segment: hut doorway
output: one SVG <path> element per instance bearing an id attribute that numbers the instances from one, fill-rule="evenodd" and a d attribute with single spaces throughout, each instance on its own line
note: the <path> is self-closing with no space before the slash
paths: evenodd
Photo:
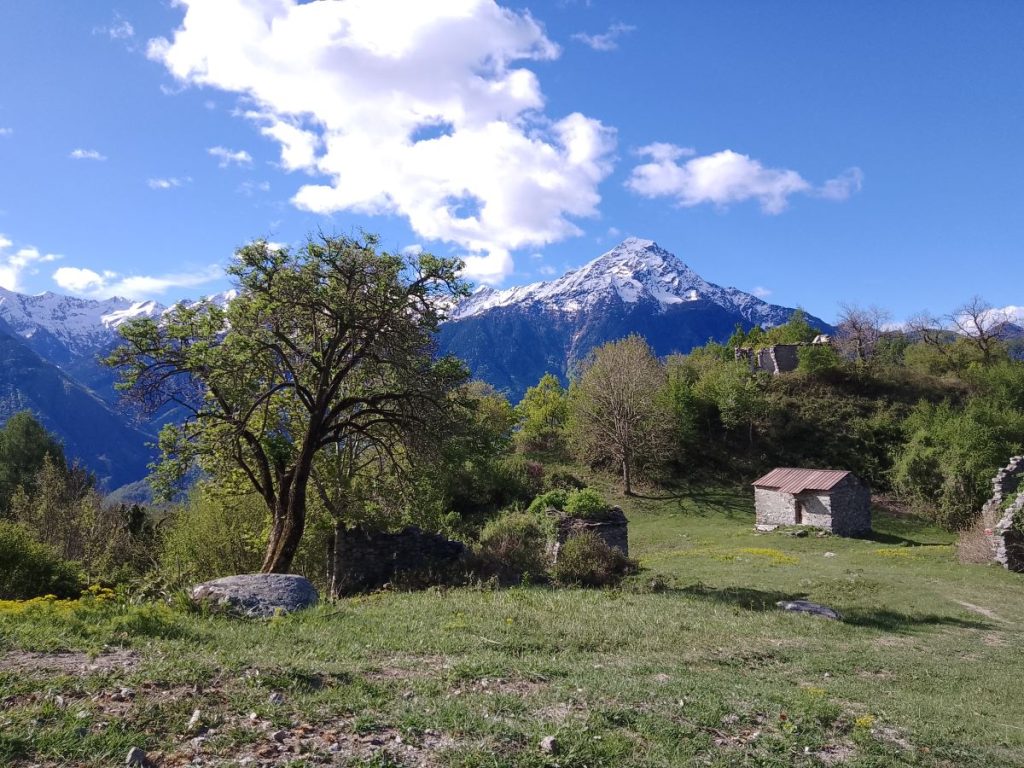
<path id="1" fill-rule="evenodd" d="M 798 525 L 802 525 L 803 509 L 803 502 L 799 499 L 795 499 L 794 504 L 794 524 Z"/>

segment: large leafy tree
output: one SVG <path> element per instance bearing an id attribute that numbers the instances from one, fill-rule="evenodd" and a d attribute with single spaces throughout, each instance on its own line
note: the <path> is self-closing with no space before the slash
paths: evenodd
<path id="1" fill-rule="evenodd" d="M 621 469 L 624 493 L 630 496 L 635 471 L 638 466 L 650 465 L 664 459 L 672 440 L 673 418 L 669 401 L 664 395 L 667 381 L 665 369 L 643 338 L 633 335 L 619 341 L 607 343 L 596 349 L 584 365 L 581 373 L 569 391 L 569 428 L 574 450 L 584 461 L 609 462 Z"/>
<path id="2" fill-rule="evenodd" d="M 433 337 L 450 297 L 467 293 L 457 275 L 462 263 L 424 253 L 409 259 L 379 250 L 376 236 L 359 238 L 319 236 L 296 250 L 274 247 L 260 239 L 240 249 L 229 269 L 239 293 L 223 308 L 211 302 L 178 305 L 160 320 L 138 319 L 121 327 L 124 342 L 107 361 L 121 370 L 123 390 L 150 411 L 176 406 L 188 416 L 182 423 L 165 427 L 159 438 L 164 457 L 157 478 L 167 487 L 197 463 L 220 482 L 256 490 L 270 512 L 272 524 L 262 571 L 287 572 L 303 534 L 311 480 L 322 453 L 372 443 L 374 455 L 399 463 L 406 444 L 441 434 L 453 400 L 448 394 L 467 378 L 463 365 L 452 358 L 434 359 Z"/>
<path id="3" fill-rule="evenodd" d="M 517 438 L 522 446 L 528 450 L 556 450 L 561 444 L 568 412 L 568 404 L 567 393 L 556 376 L 547 372 L 539 381 L 537 385 L 528 389 L 516 409 L 520 427 Z"/>

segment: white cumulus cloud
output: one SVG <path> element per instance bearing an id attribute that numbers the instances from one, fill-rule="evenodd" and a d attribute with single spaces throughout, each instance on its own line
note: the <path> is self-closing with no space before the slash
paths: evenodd
<path id="1" fill-rule="evenodd" d="M 621 23 L 615 23 L 610 26 L 606 32 L 599 34 L 576 33 L 571 38 L 575 40 L 583 43 L 595 51 L 605 52 L 614 50 L 618 48 L 618 39 L 624 35 L 637 29 L 633 26 Z"/>
<path id="2" fill-rule="evenodd" d="M 751 294 L 759 298 L 765 299 L 772 294 L 772 290 L 761 286 L 756 286 L 751 292 Z"/>
<path id="3" fill-rule="evenodd" d="M 81 160 L 90 160 L 103 161 L 107 160 L 107 157 L 96 150 L 90 149 L 76 148 L 69 153 L 69 157 L 72 159 Z"/>
<path id="4" fill-rule="evenodd" d="M 252 157 L 247 151 L 243 150 L 233 151 L 222 146 L 215 146 L 207 150 L 210 155 L 218 159 L 218 163 L 219 167 L 224 168 L 232 164 L 239 165 L 252 165 Z"/>
<path id="5" fill-rule="evenodd" d="M 180 0 L 186 16 L 171 38 L 150 40 L 148 53 L 182 83 L 210 87 L 242 95 L 251 106 L 244 115 L 280 146 L 282 168 L 325 176 L 329 182 L 300 185 L 291 202 L 299 208 L 325 214 L 342 211 L 403 216 L 419 237 L 460 245 L 471 277 L 497 283 L 513 269 L 512 251 L 581 234 L 573 219 L 597 214 L 598 186 L 611 170 L 614 132 L 596 120 L 577 113 L 555 119 L 543 115 L 544 98 L 536 74 L 521 63 L 554 59 L 560 51 L 528 12 L 505 9 L 492 0 L 452 0 L 426 3 L 413 0 L 299 3 L 294 0 Z"/>
<path id="6" fill-rule="evenodd" d="M 225 277 L 223 269 L 215 264 L 195 271 L 165 274 L 155 276 L 133 275 L 125 275 L 109 270 L 98 272 L 89 268 L 71 267 L 62 267 L 53 272 L 52 279 L 60 288 L 74 294 L 95 298 L 104 298 L 118 296 L 135 299 L 139 299 L 163 294 L 172 289 L 196 287 Z"/>
<path id="7" fill-rule="evenodd" d="M 697 157 L 693 150 L 666 143 L 655 143 L 637 150 L 639 154 L 647 157 L 649 161 L 634 168 L 627 182 L 627 188 L 645 197 L 674 197 L 680 206 L 689 207 L 707 203 L 723 206 L 748 200 L 758 200 L 764 213 L 779 214 L 786 208 L 790 197 L 795 194 L 807 194 L 834 200 L 843 200 L 860 189 L 863 177 L 860 169 L 854 168 L 816 188 L 794 170 L 769 168 L 747 155 L 728 150 Z"/>
<path id="8" fill-rule="evenodd" d="M 24 246 L 16 250 L 11 250 L 14 242 L 0 233 L 0 287 L 16 291 L 22 289 L 22 276 L 26 274 L 31 275 L 38 273 L 38 264 L 54 262 L 63 257 L 59 255 L 41 252 L 35 246 Z"/>
<path id="9" fill-rule="evenodd" d="M 147 184 L 151 189 L 160 190 L 165 190 L 179 187 L 191 181 L 190 177 L 183 178 L 171 177 L 166 178 L 151 178 L 147 180 Z"/>
<path id="10" fill-rule="evenodd" d="M 8 127 L 0 127 L 0 137 L 5 137 L 13 135 L 14 131 Z"/>

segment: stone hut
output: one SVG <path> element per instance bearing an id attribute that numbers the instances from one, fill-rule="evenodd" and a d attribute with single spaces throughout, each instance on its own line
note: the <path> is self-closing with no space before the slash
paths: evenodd
<path id="1" fill-rule="evenodd" d="M 842 536 L 857 536 L 871 532 L 870 488 L 850 471 L 788 468 L 776 468 L 754 482 L 756 525 L 759 530 L 772 530 L 781 525 L 805 525 L 820 528 Z"/>
<path id="2" fill-rule="evenodd" d="M 620 507 L 615 506 L 599 519 L 594 519 L 570 516 L 553 509 L 548 513 L 556 516 L 556 535 L 553 547 L 553 557 L 557 561 L 558 553 L 564 543 L 573 536 L 585 531 L 592 531 L 611 549 L 617 550 L 628 557 L 628 521 Z"/>

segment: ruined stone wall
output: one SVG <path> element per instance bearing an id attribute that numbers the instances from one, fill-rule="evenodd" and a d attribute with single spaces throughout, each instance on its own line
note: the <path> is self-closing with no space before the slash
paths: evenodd
<path id="1" fill-rule="evenodd" d="M 1024 513 L 1024 492 L 1021 487 L 1024 482 L 1024 456 L 1015 456 L 993 479 L 993 495 L 983 508 L 981 518 L 985 528 L 985 533 L 989 536 L 993 559 L 1010 570 L 1017 572 L 1024 572 L 1024 535 L 1013 527 L 1014 518 Z"/>
<path id="2" fill-rule="evenodd" d="M 396 576 L 430 571 L 441 572 L 454 566 L 467 551 L 464 544 L 412 526 L 395 533 L 376 532 L 340 527 L 335 531 L 331 575 L 332 591 L 336 596 L 376 590 L 391 582 Z"/>
<path id="3" fill-rule="evenodd" d="M 570 537 L 584 531 L 593 531 L 609 548 L 617 550 L 628 557 L 629 553 L 628 540 L 628 521 L 620 507 L 613 507 L 605 519 L 597 520 L 569 516 L 555 512 L 558 516 L 556 524 L 556 539 L 553 550 L 555 561 L 562 546 Z"/>
<path id="4" fill-rule="evenodd" d="M 756 523 L 758 527 L 768 528 L 783 525 L 795 525 L 795 501 L 793 496 L 776 491 L 765 489 L 755 488 L 755 501 Z"/>
<path id="5" fill-rule="evenodd" d="M 834 534 L 845 536 L 860 536 L 871 532 L 870 490 L 867 485 L 850 474 L 830 491 L 832 520 L 831 530 Z"/>

